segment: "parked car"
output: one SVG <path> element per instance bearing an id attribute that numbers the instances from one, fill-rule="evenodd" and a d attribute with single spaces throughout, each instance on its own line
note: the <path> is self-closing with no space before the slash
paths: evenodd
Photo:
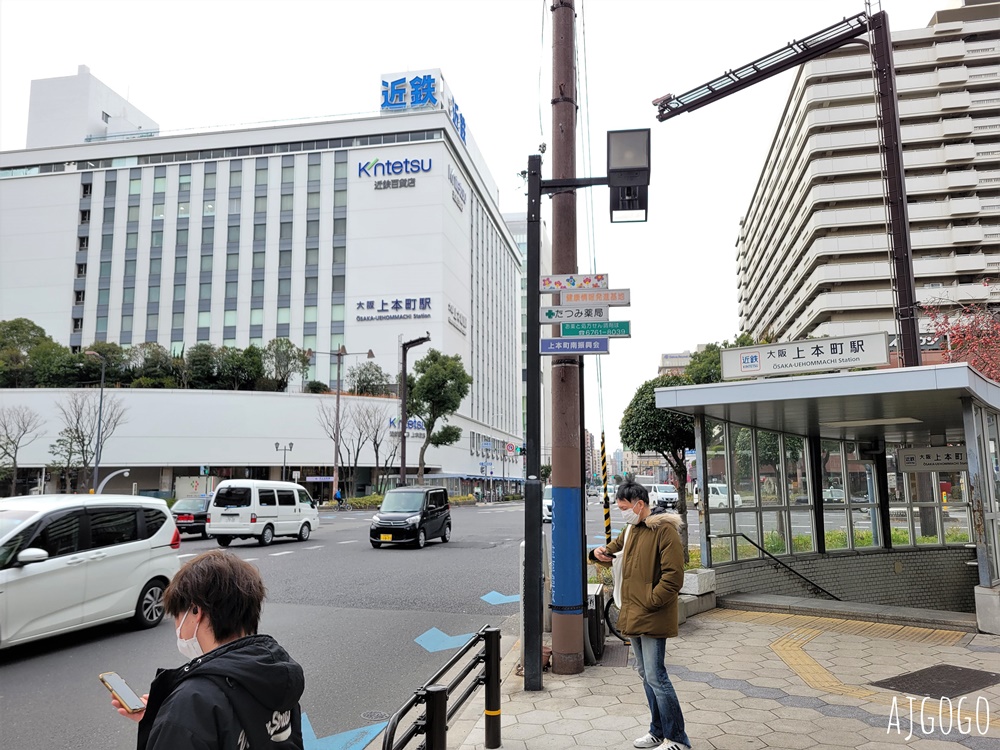
<path id="1" fill-rule="evenodd" d="M 677 508 L 679 501 L 679 494 L 677 489 L 673 484 L 653 484 L 649 486 L 649 496 L 650 504 L 654 505 L 667 509 L 673 509 Z"/>
<path id="2" fill-rule="evenodd" d="M 209 511 L 206 533 L 215 536 L 220 547 L 228 547 L 235 538 L 244 539 L 256 538 L 261 546 L 269 545 L 276 536 L 291 536 L 305 542 L 320 524 L 318 511 L 308 492 L 298 484 L 287 482 L 244 479 L 222 481 L 216 489 Z"/>
<path id="3" fill-rule="evenodd" d="M 715 483 L 708 484 L 708 504 L 709 508 L 730 508 L 729 491 L 727 484 Z M 732 507 L 738 507 L 742 506 L 742 497 L 738 494 L 734 494 L 733 497 Z"/>
<path id="4" fill-rule="evenodd" d="M 178 569 L 179 534 L 164 500 L 132 496 L 100 495 L 44 495 L 0 500 L 0 649 L 107 622 L 130 619 L 137 628 L 155 627 L 164 617 L 163 592 Z"/>
<path id="5" fill-rule="evenodd" d="M 373 516 L 370 531 L 370 544 L 376 549 L 385 544 L 410 544 L 423 549 L 428 539 L 439 538 L 443 544 L 451 539 L 452 525 L 449 500 L 446 488 L 416 485 L 396 488 L 388 491 L 384 497 L 378 513 Z"/>
<path id="6" fill-rule="evenodd" d="M 209 494 L 178 499 L 170 509 L 179 532 L 183 534 L 200 534 L 206 539 L 211 537 L 206 528 L 209 508 L 212 498 Z"/>
<path id="7" fill-rule="evenodd" d="M 543 489 L 542 508 L 542 522 L 552 522 L 552 516 L 553 498 L 552 485 L 545 485 Z"/>

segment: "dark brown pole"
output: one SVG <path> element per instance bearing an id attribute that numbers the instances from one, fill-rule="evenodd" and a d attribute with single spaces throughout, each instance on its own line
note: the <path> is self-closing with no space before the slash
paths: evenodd
<path id="1" fill-rule="evenodd" d="M 558 356 L 552 361 L 552 431 L 553 437 L 552 470 L 553 502 L 568 529 L 553 529 L 553 580 L 557 589 L 553 594 L 552 643 L 552 667 L 555 674 L 577 674 L 584 670 L 584 622 L 581 583 L 575 576 L 583 577 L 583 553 L 575 522 L 582 512 L 579 397 L 580 363 L 578 356 Z M 553 5 L 552 179 L 576 178 L 575 151 L 575 128 L 577 112 L 577 99 L 575 65 L 575 0 L 557 0 Z M 553 274 L 577 274 L 576 223 L 576 191 L 568 190 L 553 195 Z"/>

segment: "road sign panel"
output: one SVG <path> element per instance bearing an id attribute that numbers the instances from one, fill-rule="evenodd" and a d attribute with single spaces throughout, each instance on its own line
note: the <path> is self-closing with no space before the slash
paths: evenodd
<path id="1" fill-rule="evenodd" d="M 514 455 L 515 453 L 516 447 L 514 443 L 506 443 L 506 453 L 509 455 Z"/>
<path id="2" fill-rule="evenodd" d="M 540 319 L 541 324 L 551 323 L 605 321 L 609 320 L 609 309 L 607 305 L 595 305 L 593 306 L 578 306 L 566 307 L 559 306 L 551 307 L 540 307 Z"/>
<path id="3" fill-rule="evenodd" d="M 571 274 L 569 275 L 545 275 L 540 278 L 540 292 L 549 293 L 575 289 L 608 289 L 608 274 Z"/>
<path id="4" fill-rule="evenodd" d="M 489 440 L 484 440 L 481 444 L 481 448 L 484 450 L 491 450 L 492 448 L 492 442 Z"/>
<path id="5" fill-rule="evenodd" d="M 540 339 L 540 353 L 544 355 L 571 354 L 609 354 L 609 339 L 605 337 L 569 337 L 571 338 Z"/>
<path id="6" fill-rule="evenodd" d="M 630 289 L 615 290 L 597 289 L 596 290 L 568 291 L 562 291 L 560 295 L 560 304 L 564 306 L 584 306 L 595 305 L 626 306 L 630 305 Z"/>
<path id="7" fill-rule="evenodd" d="M 561 324 L 561 336 L 566 337 L 595 336 L 612 337 L 630 337 L 630 321 L 605 321 L 603 322 L 588 322 L 580 323 L 574 322 Z"/>

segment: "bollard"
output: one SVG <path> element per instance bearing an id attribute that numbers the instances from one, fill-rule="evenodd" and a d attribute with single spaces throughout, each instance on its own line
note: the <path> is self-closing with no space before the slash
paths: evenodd
<path id="1" fill-rule="evenodd" d="M 494 750 L 501 746 L 500 663 L 500 628 L 486 628 L 484 633 L 485 643 L 485 748 L 489 750 Z"/>
<path id="2" fill-rule="evenodd" d="M 426 688 L 425 704 L 426 708 L 426 727 L 425 731 L 426 737 L 425 744 L 426 750 L 447 750 L 447 708 L 448 690 L 446 686 L 438 685 L 432 685 Z"/>

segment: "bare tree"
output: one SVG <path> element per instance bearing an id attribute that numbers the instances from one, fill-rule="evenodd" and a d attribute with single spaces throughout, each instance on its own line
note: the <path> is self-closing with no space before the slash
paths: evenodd
<path id="1" fill-rule="evenodd" d="M 380 454 L 383 450 L 389 434 L 389 420 L 392 413 L 389 403 L 370 401 L 358 405 L 354 416 L 362 426 L 368 441 L 372 444 L 374 455 L 374 463 L 372 483 L 378 493 L 382 488 L 382 472 L 383 466 L 380 460 Z M 398 448 L 398 440 L 394 450 L 392 450 L 391 440 L 388 447 L 393 459 Z"/>
<path id="2" fill-rule="evenodd" d="M 49 446 L 49 452 L 53 459 L 48 468 L 50 473 L 57 483 L 57 490 L 69 494 L 72 490 L 72 478 L 77 475 L 82 465 L 76 452 L 74 444 L 67 436 L 67 432 L 64 428 L 55 442 Z"/>
<path id="3" fill-rule="evenodd" d="M 120 425 L 126 422 L 126 408 L 119 398 L 105 395 L 101 420 L 100 445 L 97 444 L 97 436 L 98 414 L 101 409 L 99 394 L 91 390 L 70 392 L 65 402 L 56 405 L 62 417 L 65 429 L 59 433 L 68 440 L 74 453 L 79 457 L 80 463 L 85 473 L 85 484 L 89 483 L 91 466 L 96 455 L 103 455 L 104 445 Z"/>
<path id="4" fill-rule="evenodd" d="M 46 423 L 39 414 L 29 407 L 22 405 L 0 407 L 0 462 L 10 462 L 11 468 L 11 495 L 16 494 L 18 464 L 17 459 L 19 450 L 33 442 L 38 438 L 40 429 Z"/>
<path id="5" fill-rule="evenodd" d="M 361 451 L 369 440 L 367 429 L 358 418 L 359 404 L 351 402 L 341 404 L 341 415 L 340 442 L 336 449 L 338 466 L 349 471 L 351 486 L 350 496 L 355 496 L 357 488 L 357 469 Z M 321 400 L 318 411 L 317 418 L 328 437 L 336 442 L 336 410 L 334 405 Z M 332 488 L 335 494 L 337 488 Z"/>

